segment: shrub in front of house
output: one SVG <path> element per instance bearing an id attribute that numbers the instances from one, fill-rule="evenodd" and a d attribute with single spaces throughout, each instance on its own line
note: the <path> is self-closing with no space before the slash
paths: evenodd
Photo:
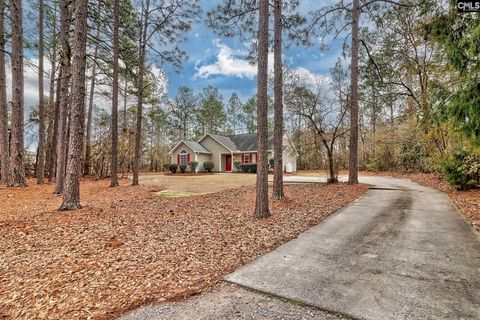
<path id="1" fill-rule="evenodd" d="M 169 167 L 170 172 L 173 174 L 175 174 L 176 173 L 178 169 L 178 165 L 176 164 L 170 164 Z"/>
<path id="2" fill-rule="evenodd" d="M 180 169 L 181 173 L 185 173 L 187 168 L 187 165 L 180 165 Z"/>
<path id="3" fill-rule="evenodd" d="M 256 173 L 257 171 L 257 164 L 242 164 L 241 167 L 242 172 L 245 173 Z"/>
<path id="4" fill-rule="evenodd" d="M 214 163 L 209 161 L 205 162 L 204 161 L 203 167 L 204 165 L 204 170 L 210 173 L 210 171 L 211 173 L 214 167 Z"/>
<path id="5" fill-rule="evenodd" d="M 238 161 L 234 161 L 234 163 L 233 163 L 236 170 L 237 171 L 241 171 L 242 169 L 242 165 L 241 161 L 237 160 Z"/>
<path id="6" fill-rule="evenodd" d="M 170 168 L 169 170 L 170 164 L 167 163 L 163 165 L 163 170 L 166 172 L 170 170 Z"/>
<path id="7" fill-rule="evenodd" d="M 189 164 L 189 165 L 191 172 L 195 172 L 198 166 L 198 162 L 196 161 L 191 161 Z"/>

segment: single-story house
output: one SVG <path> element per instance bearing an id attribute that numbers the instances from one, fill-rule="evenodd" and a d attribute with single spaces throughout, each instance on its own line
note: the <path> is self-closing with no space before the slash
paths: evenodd
<path id="1" fill-rule="evenodd" d="M 192 161 L 198 161 L 197 171 L 204 171 L 203 164 L 209 161 L 214 163 L 214 167 L 213 171 L 220 172 L 231 172 L 235 171 L 234 162 L 239 161 L 244 164 L 251 164 L 257 162 L 257 133 L 232 135 L 227 136 L 207 133 L 202 138 L 197 141 L 191 141 L 183 140 L 176 144 L 174 148 L 168 153 L 171 154 L 171 162 L 178 165 L 188 165 Z M 283 158 L 284 166 L 288 166 L 292 171 L 296 172 L 298 154 L 293 142 L 286 132 L 283 137 Z M 272 132 L 268 134 L 268 144 L 267 142 L 269 160 L 274 157 L 274 136 Z"/>

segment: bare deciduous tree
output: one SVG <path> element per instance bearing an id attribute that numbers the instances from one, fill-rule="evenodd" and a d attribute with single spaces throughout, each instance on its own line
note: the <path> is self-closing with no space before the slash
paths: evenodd
<path id="1" fill-rule="evenodd" d="M 302 117 L 313 132 L 319 139 L 324 147 L 327 155 L 328 163 L 328 183 L 334 183 L 338 181 L 337 172 L 335 165 L 335 144 L 339 138 L 348 133 L 349 129 L 344 124 L 347 113 L 345 94 L 343 89 L 344 73 L 340 70 L 334 70 L 338 67 L 338 63 L 336 68 L 332 70 L 332 77 L 336 83 L 330 83 L 321 77 L 316 77 L 314 83 L 311 83 L 294 74 L 290 76 L 286 98 L 287 109 L 294 115 Z M 341 74 L 334 74 L 334 72 L 340 72 Z M 335 92 L 335 96 L 332 96 L 332 92 Z"/>

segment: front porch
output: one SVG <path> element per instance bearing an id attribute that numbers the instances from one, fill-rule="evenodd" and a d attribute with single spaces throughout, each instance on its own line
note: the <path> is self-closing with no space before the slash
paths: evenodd
<path id="1" fill-rule="evenodd" d="M 220 159 L 219 163 L 222 165 L 218 169 L 219 172 L 223 172 L 230 173 L 238 171 L 235 167 L 235 162 L 238 161 L 242 164 L 256 164 L 258 160 L 257 152 L 244 152 L 242 153 L 226 153 L 220 154 Z M 268 159 L 273 158 L 273 153 L 269 151 L 268 154 Z"/>

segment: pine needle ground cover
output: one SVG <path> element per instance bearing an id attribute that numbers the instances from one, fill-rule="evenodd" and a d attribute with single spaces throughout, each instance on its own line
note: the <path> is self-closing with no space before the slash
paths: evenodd
<path id="1" fill-rule="evenodd" d="M 62 199 L 52 194 L 53 185 L 37 185 L 31 180 L 27 189 L 8 189 L 0 186 L 0 319 L 110 319 L 140 305 L 187 297 L 217 286 L 225 275 L 242 265 L 275 248 L 322 221 L 327 216 L 359 197 L 368 187 L 364 185 L 348 186 L 344 184 L 326 185 L 292 185 L 285 188 L 287 199 L 282 202 L 271 202 L 272 217 L 260 221 L 253 217 L 255 187 L 244 187 L 201 196 L 181 198 L 158 197 L 161 186 L 130 187 L 127 180 L 121 180 L 119 188 L 108 188 L 109 181 L 86 181 L 82 182 L 82 209 L 74 212 L 57 212 Z"/>

